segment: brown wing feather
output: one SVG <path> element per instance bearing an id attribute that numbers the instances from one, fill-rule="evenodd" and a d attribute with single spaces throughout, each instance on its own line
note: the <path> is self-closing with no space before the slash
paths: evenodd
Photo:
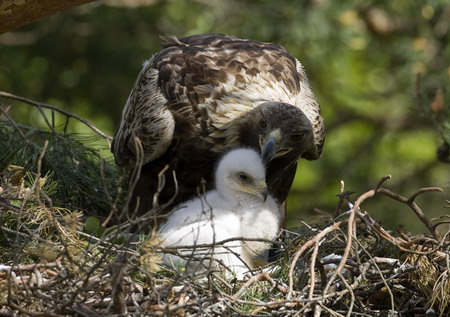
<path id="1" fill-rule="evenodd" d="M 159 171 L 167 164 L 177 172 L 179 186 L 181 191 L 186 191 L 186 195 L 180 195 L 176 202 L 191 198 L 202 177 L 210 184 L 212 172 L 217 157 L 230 148 L 240 145 L 239 135 L 241 122 L 247 113 L 266 101 L 280 101 L 299 107 L 305 114 L 314 127 L 315 147 L 304 157 L 315 160 L 320 154 L 323 142 L 323 124 L 319 106 L 310 87 L 302 65 L 282 47 L 278 45 L 218 34 L 204 34 L 179 39 L 166 37 L 164 48 L 145 64 L 125 107 L 120 124 L 113 142 L 113 151 L 119 164 L 132 163 L 134 158 L 133 137 L 139 137 L 143 145 L 146 165 L 135 193 L 141 192 L 141 198 L 145 195 L 150 196 L 156 191 L 155 178 Z M 162 200 L 168 200 L 174 192 L 174 184 L 166 184 L 168 189 Z"/>
<path id="2" fill-rule="evenodd" d="M 122 118 L 112 143 L 112 148 L 117 164 L 122 165 L 129 165 L 134 163 L 136 156 L 136 150 L 135 137 L 139 138 L 143 147 L 143 163 L 147 163 L 161 156 L 168 148 L 172 142 L 175 124 L 172 114 L 167 107 L 167 100 L 161 93 L 156 81 L 158 76 L 157 70 L 152 69 L 147 66 L 140 73 L 133 89 L 130 94 L 122 114 Z"/>
<path id="3" fill-rule="evenodd" d="M 307 116 L 313 125 L 315 137 L 316 148 L 305 154 L 307 159 L 317 159 L 322 151 L 324 136 L 323 121 L 318 103 L 312 90 L 302 64 L 288 53 L 284 48 L 276 44 L 259 42 L 246 39 L 218 34 L 203 34 L 166 42 L 165 49 L 159 53 L 160 61 L 154 66 L 164 71 L 160 78 L 160 85 L 167 87 L 166 91 L 169 95 L 175 85 L 179 85 L 177 96 L 186 96 L 193 105 L 193 111 L 202 112 L 194 117 L 201 119 L 209 118 L 203 126 L 208 127 L 208 133 L 217 132 L 215 128 L 221 130 L 232 131 L 228 126 L 222 127 L 231 121 L 227 118 L 223 124 L 223 114 L 232 112 L 234 107 L 223 107 L 223 111 L 217 105 L 230 104 L 229 99 L 236 99 L 243 107 L 232 117 L 235 118 L 249 111 L 262 102 L 270 100 L 290 103 L 300 108 Z M 245 91 L 249 93 L 242 99 L 239 94 Z M 210 107 L 202 107 L 197 105 L 207 102 Z M 263 94 L 267 87 L 273 88 L 269 93 Z M 224 136 L 229 142 L 233 143 L 229 136 Z"/>
<path id="4" fill-rule="evenodd" d="M 118 163 L 129 162 L 134 154 L 133 136 L 140 137 L 144 147 L 145 162 L 151 161 L 162 155 L 169 146 L 174 127 L 170 113 L 177 112 L 186 116 L 201 136 L 212 136 L 205 141 L 215 144 L 215 138 L 225 138 L 232 146 L 236 146 L 233 129 L 226 124 L 249 111 L 264 101 L 272 100 L 291 103 L 301 108 L 315 127 L 317 151 L 320 155 L 323 139 L 323 125 L 320 109 L 311 90 L 305 73 L 301 64 L 279 45 L 264 43 L 236 37 L 216 34 L 205 34 L 180 39 L 166 38 L 165 48 L 151 59 L 140 74 L 124 110 L 122 121 L 117 131 L 113 149 Z M 272 91 L 264 95 L 267 87 L 272 87 Z M 223 152 L 223 147 L 218 146 L 215 150 Z M 241 96 L 246 89 L 249 96 Z M 309 155 L 314 159 L 317 155 Z M 152 84 L 157 79 L 157 85 Z"/>

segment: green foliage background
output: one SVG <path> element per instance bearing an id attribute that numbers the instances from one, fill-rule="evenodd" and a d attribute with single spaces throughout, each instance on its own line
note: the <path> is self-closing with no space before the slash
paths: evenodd
<path id="1" fill-rule="evenodd" d="M 356 191 L 354 198 L 373 187 L 381 176 L 391 174 L 393 178 L 385 186 L 406 197 L 421 187 L 441 186 L 445 194 L 427 194 L 417 201 L 431 217 L 449 213 L 443 206 L 449 196 L 449 165 L 436 160 L 436 149 L 444 137 L 450 138 L 449 131 L 439 134 L 437 127 L 425 112 L 432 105 L 437 87 L 441 89 L 444 99 L 443 109 L 449 108 L 450 48 L 450 6 L 447 1 L 397 1 L 383 0 L 368 2 L 364 0 L 258 1 L 217 0 L 205 1 L 110 0 L 85 5 L 57 14 L 13 32 L 0 35 L 0 89 L 29 98 L 62 107 L 88 119 L 105 132 L 112 135 L 125 102 L 143 61 L 159 50 L 162 34 L 185 36 L 198 33 L 225 33 L 283 45 L 304 64 L 323 111 L 327 135 L 323 156 L 319 161 L 301 162 L 289 203 L 289 225 L 294 226 L 313 213 L 314 208 L 334 212 L 341 179 L 345 181 L 346 189 Z M 364 205 L 369 213 L 388 227 L 394 228 L 404 223 L 408 231 L 426 231 L 408 208 L 384 197 L 379 197 Z M 16 105 L 10 113 L 17 121 L 36 126 L 42 124 L 28 107 Z M 72 132 L 93 133 L 80 123 Z M 431 115 L 442 116 L 449 126 L 445 111 L 439 109 Z M 422 85 L 416 89 L 417 73 L 422 73 Z M 417 91 L 424 96 L 419 111 Z"/>

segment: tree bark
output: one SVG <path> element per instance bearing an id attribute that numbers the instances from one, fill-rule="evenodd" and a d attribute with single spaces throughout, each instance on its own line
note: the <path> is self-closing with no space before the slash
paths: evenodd
<path id="1" fill-rule="evenodd" d="M 7 32 L 44 18 L 48 16 L 75 6 L 94 1 L 97 0 L 0 0 L 0 34 Z"/>

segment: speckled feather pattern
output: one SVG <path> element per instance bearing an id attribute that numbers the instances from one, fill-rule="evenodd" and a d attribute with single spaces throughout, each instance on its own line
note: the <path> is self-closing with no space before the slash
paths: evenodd
<path id="1" fill-rule="evenodd" d="M 113 151 L 119 165 L 133 164 L 135 155 L 133 140 L 135 136 L 140 137 L 144 150 L 144 163 L 150 162 L 161 156 L 177 136 L 177 127 L 180 123 L 188 126 L 192 138 L 198 138 L 210 146 L 211 151 L 221 153 L 226 149 L 239 145 L 237 135 L 239 119 L 254 108 L 266 101 L 278 101 L 288 103 L 300 108 L 312 124 L 314 135 L 314 142 L 320 154 L 323 145 L 324 135 L 323 121 L 318 103 L 312 90 L 302 64 L 280 46 L 274 44 L 215 34 L 205 34 L 182 39 L 168 38 L 165 48 L 144 64 L 144 68 L 139 75 L 122 114 L 122 119 L 113 142 Z"/>
<path id="2" fill-rule="evenodd" d="M 174 119 L 170 111 L 167 107 L 167 100 L 161 92 L 160 88 L 157 84 L 158 72 L 157 70 L 147 66 L 140 73 L 132 91 L 123 110 L 121 122 L 115 136 L 112 147 L 118 164 L 122 165 L 126 162 L 133 162 L 136 155 L 134 137 L 138 137 L 142 143 L 143 149 L 143 162 L 149 162 L 162 155 L 170 145 L 172 141 L 175 125 Z"/>

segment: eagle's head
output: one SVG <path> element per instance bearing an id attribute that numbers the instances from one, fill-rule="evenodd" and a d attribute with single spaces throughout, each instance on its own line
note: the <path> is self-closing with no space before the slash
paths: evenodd
<path id="1" fill-rule="evenodd" d="M 247 126 L 253 126 L 246 131 L 252 131 L 254 135 L 248 135 L 247 138 L 257 139 L 258 143 L 264 163 L 267 164 L 275 159 L 280 159 L 295 162 L 301 157 L 309 159 L 313 159 L 319 156 L 317 147 L 314 142 L 314 135 L 311 123 L 305 115 L 299 108 L 286 103 L 276 102 L 266 102 L 253 109 L 248 115 L 248 119 Z"/>

